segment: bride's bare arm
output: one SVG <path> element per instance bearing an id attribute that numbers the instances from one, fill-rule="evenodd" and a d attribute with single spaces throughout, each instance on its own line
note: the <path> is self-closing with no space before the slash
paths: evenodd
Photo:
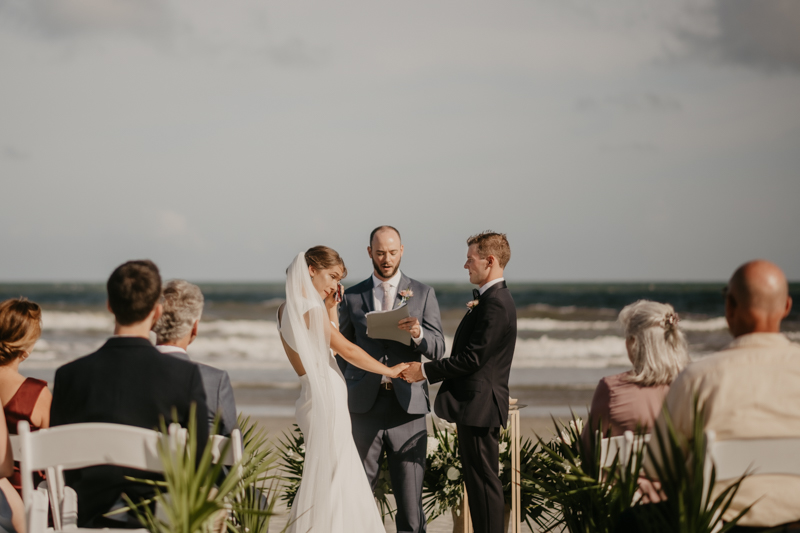
<path id="1" fill-rule="evenodd" d="M 336 328 L 331 328 L 331 334 L 330 341 L 332 349 L 350 363 L 364 370 L 393 378 L 397 378 L 400 374 L 409 365 L 402 363 L 390 368 L 376 360 L 356 345 L 349 342 Z"/>

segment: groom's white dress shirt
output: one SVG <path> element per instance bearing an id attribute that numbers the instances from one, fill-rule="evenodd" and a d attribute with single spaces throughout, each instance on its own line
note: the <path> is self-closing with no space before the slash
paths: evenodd
<path id="1" fill-rule="evenodd" d="M 481 296 L 484 292 L 493 286 L 499 283 L 504 281 L 504 277 L 500 277 L 485 284 L 478 289 Z M 424 378 L 427 380 L 427 375 L 425 371 L 425 364 L 422 364 L 420 368 Z"/>
<path id="2" fill-rule="evenodd" d="M 374 286 L 373 291 L 373 308 L 377 311 L 385 311 L 391 309 L 383 309 L 384 293 L 384 281 L 380 280 L 373 272 L 372 277 Z M 386 281 L 389 285 L 389 301 L 394 302 L 396 298 L 400 281 L 402 275 L 399 269 L 391 278 Z M 420 326 L 420 336 L 417 338 L 411 338 L 418 346 L 423 337 L 423 331 Z M 391 383 L 391 378 L 382 375 L 381 383 Z"/>

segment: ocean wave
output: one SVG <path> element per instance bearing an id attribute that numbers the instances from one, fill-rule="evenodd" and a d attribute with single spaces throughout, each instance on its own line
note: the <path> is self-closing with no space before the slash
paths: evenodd
<path id="1" fill-rule="evenodd" d="M 536 339 L 518 339 L 516 344 L 513 367 L 575 367 L 588 368 L 614 366 L 624 366 L 630 364 L 627 355 L 623 338 L 616 336 L 602 336 L 591 339 L 552 339 L 546 336 Z"/>
<path id="2" fill-rule="evenodd" d="M 619 329 L 618 323 L 614 321 L 575 321 L 559 320 L 547 318 L 523 318 L 517 320 L 517 325 L 518 331 L 547 331 L 608 330 L 614 330 Z"/>
<path id="3" fill-rule="evenodd" d="M 572 321 L 543 318 L 522 318 L 518 323 L 519 331 L 536 331 L 544 333 L 540 338 L 518 339 L 513 366 L 521 368 L 550 367 L 575 368 L 594 368 L 629 364 L 624 343 L 616 321 Z M 225 368 L 289 368 L 275 321 L 269 320 L 214 320 L 201 323 L 198 337 L 189 348 L 189 353 L 194 360 Z M 43 319 L 45 337 L 38 342 L 27 365 L 42 367 L 54 367 L 94 351 L 103 344 L 113 329 L 113 315 L 94 312 L 45 311 Z M 718 317 L 705 320 L 683 320 L 680 324 L 686 331 L 709 332 L 726 329 L 725 318 Z M 552 331 L 595 331 L 598 335 L 590 338 L 551 338 L 546 334 Z M 800 331 L 788 335 L 794 340 L 800 340 Z M 453 339 L 447 336 L 445 340 L 449 352 Z"/>
<path id="4" fill-rule="evenodd" d="M 52 330 L 101 331 L 112 332 L 114 327 L 114 316 L 110 313 L 46 311 L 42 312 L 42 325 L 44 331 Z"/>
<path id="5" fill-rule="evenodd" d="M 84 312 L 43 311 L 43 329 L 54 331 L 71 330 L 93 332 L 110 332 L 114 325 L 113 316 L 109 313 Z M 200 335 L 231 336 L 240 336 L 258 338 L 277 338 L 278 334 L 275 321 L 271 320 L 217 320 L 200 323 Z M 539 332 L 558 331 L 619 331 L 619 326 L 616 321 L 574 321 L 545 318 L 520 318 L 518 322 L 518 330 Z M 687 331 L 707 332 L 728 329 L 724 316 L 703 320 L 681 320 L 679 324 L 681 328 Z"/>
<path id="6" fill-rule="evenodd" d="M 705 320 L 680 320 L 678 324 L 680 328 L 686 331 L 708 332 L 722 330 L 727 330 L 728 326 L 725 317 L 718 317 Z"/>
<path id="7" fill-rule="evenodd" d="M 554 331 L 612 331 L 621 329 L 617 321 L 573 321 L 544 318 L 523 318 L 518 320 L 518 330 L 543 332 Z M 681 320 L 679 324 L 680 328 L 686 331 L 707 332 L 727 329 L 727 322 L 723 316 L 710 319 L 702 320 Z"/>
<path id="8" fill-rule="evenodd" d="M 204 335 L 209 334 L 221 336 L 238 336 L 260 338 L 268 338 L 279 339 L 276 321 L 260 320 L 219 320 L 217 321 L 201 322 L 198 331 L 198 335 Z"/>

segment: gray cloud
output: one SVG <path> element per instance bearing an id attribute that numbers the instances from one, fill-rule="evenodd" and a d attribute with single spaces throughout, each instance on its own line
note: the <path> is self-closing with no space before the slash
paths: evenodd
<path id="1" fill-rule="evenodd" d="M 6 23 L 42 36 L 55 39 L 93 33 L 110 33 L 131 34 L 154 38 L 162 38 L 170 32 L 173 22 L 167 3 L 156 0 L 61 0 L 54 2 L 47 0 L 0 0 L 0 11 L 5 15 Z"/>
<path id="2" fill-rule="evenodd" d="M 789 70 L 800 71 L 800 3 L 796 0 L 713 0 L 710 9 L 710 14 L 716 25 L 715 31 L 709 33 L 680 29 L 679 34 L 689 45 L 691 49 L 712 60 L 743 65 L 770 71 Z"/>
<path id="3" fill-rule="evenodd" d="M 15 161 L 21 161 L 27 159 L 27 155 L 19 150 L 12 146 L 4 146 L 1 153 L 5 159 Z"/>
<path id="4" fill-rule="evenodd" d="M 648 142 L 631 142 L 629 143 L 605 143 L 599 145 L 599 150 L 603 152 L 622 153 L 648 153 L 655 152 L 659 149 L 656 145 Z"/>
<path id="5" fill-rule="evenodd" d="M 303 40 L 295 37 L 278 44 L 271 45 L 267 50 L 267 54 L 271 62 L 279 66 L 288 67 L 311 67 L 320 65 L 325 62 L 326 56 L 323 50 L 311 46 Z"/>
<path id="6" fill-rule="evenodd" d="M 674 98 L 654 93 L 642 93 L 640 94 L 626 94 L 607 96 L 602 98 L 584 97 L 579 99 L 576 103 L 576 107 L 579 111 L 592 112 L 607 109 L 634 112 L 652 111 L 659 112 L 674 112 L 682 110 L 681 102 Z"/>

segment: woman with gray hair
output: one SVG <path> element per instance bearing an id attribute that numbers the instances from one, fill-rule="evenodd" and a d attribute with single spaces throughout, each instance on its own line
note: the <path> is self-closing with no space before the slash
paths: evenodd
<path id="1" fill-rule="evenodd" d="M 594 393 L 588 422 L 584 428 L 584 438 L 589 437 L 586 432 L 599 430 L 604 437 L 621 435 L 628 430 L 638 433 L 648 433 L 660 411 L 671 382 L 689 361 L 686 338 L 678 326 L 679 317 L 671 305 L 645 300 L 640 300 L 623 308 L 619 316 L 619 321 L 625 331 L 628 357 L 633 365 L 633 370 L 602 378 Z"/>

